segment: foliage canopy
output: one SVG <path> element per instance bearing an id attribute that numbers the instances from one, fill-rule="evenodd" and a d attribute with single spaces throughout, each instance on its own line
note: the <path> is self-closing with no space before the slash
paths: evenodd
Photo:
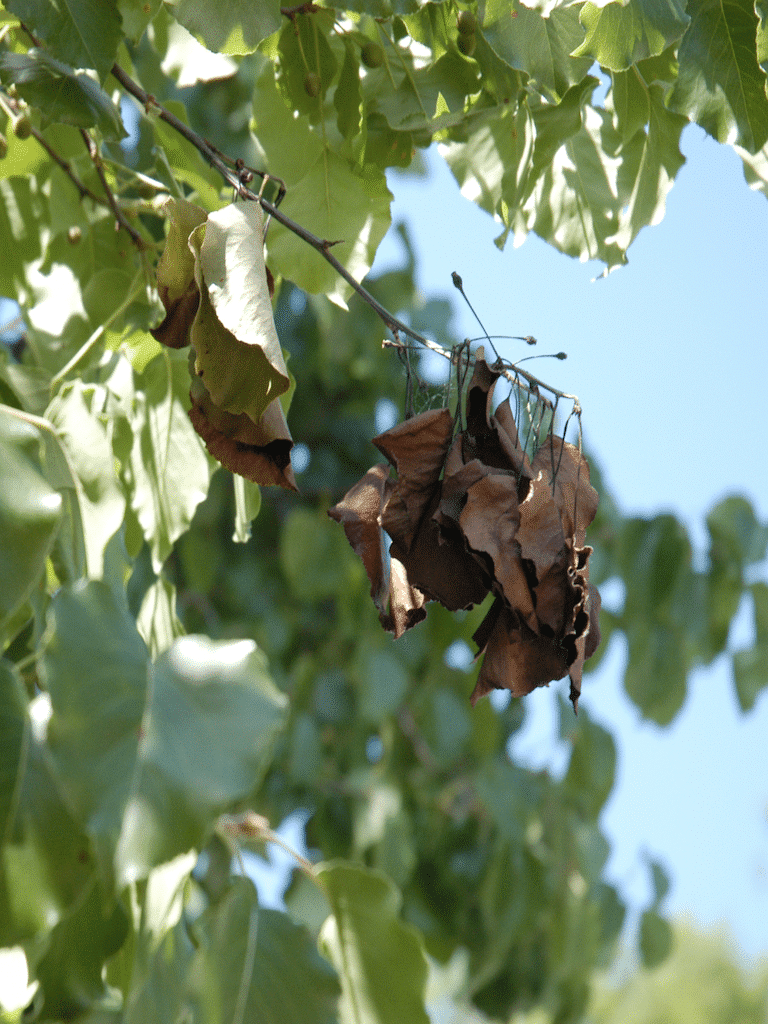
<path id="1" fill-rule="evenodd" d="M 621 895 L 602 875 L 609 851 L 598 818 L 615 780 L 616 749 L 611 733 L 562 701 L 561 733 L 572 749 L 562 780 L 520 767 L 507 753 L 525 709 L 468 703 L 472 679 L 450 656 L 478 630 L 490 602 L 452 614 L 443 606 L 395 643 L 379 628 L 366 573 L 328 512 L 370 467 L 377 402 L 403 392 L 402 365 L 381 341 L 383 323 L 400 341 L 426 334 L 448 353 L 453 345 L 448 304 L 419 297 L 406 232 L 402 266 L 359 287 L 391 222 L 386 169 L 409 166 L 419 149 L 436 143 L 465 194 L 500 222 L 499 245 L 533 231 L 566 254 L 619 267 L 640 228 L 657 222 L 680 164 L 679 133 L 692 120 L 741 153 L 749 183 L 766 191 L 768 122 L 766 10 L 758 3 L 595 3 L 354 0 L 339 8 L 311 3 L 281 10 L 275 0 L 72 0 L 7 0 L 1 16 L 0 294 L 19 303 L 22 328 L 0 354 L 0 946 L 22 946 L 37 987 L 29 1018 L 101 1021 L 424 1022 L 428 965 L 452 965 L 457 998 L 498 1020 L 534 1007 L 561 1024 L 583 1018 L 593 970 L 610 962 L 625 914 Z M 589 531 L 592 583 L 621 578 L 628 594 L 622 611 L 602 614 L 600 656 L 613 632 L 627 637 L 626 691 L 645 716 L 666 725 L 682 706 L 691 669 L 726 652 L 730 622 L 746 592 L 754 608 L 755 646 L 731 656 L 738 702 L 747 712 L 768 682 L 768 587 L 747 575 L 765 557 L 768 529 L 739 495 L 719 500 L 708 517 L 708 564 L 694 569 L 686 529 L 671 515 L 625 518 L 592 470 L 601 502 Z M 296 810 L 308 811 L 307 837 L 321 863 L 302 862 L 286 895 L 286 912 L 261 908 L 239 853 Z M 655 896 L 642 917 L 638 949 L 648 967 L 665 959 L 671 936 L 660 908 L 669 885 L 660 864 L 650 866 Z"/>

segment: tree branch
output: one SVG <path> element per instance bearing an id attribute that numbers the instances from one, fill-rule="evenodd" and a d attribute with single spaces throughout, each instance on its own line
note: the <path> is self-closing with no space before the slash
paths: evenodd
<path id="1" fill-rule="evenodd" d="M 331 242 L 320 238 L 287 216 L 275 205 L 249 189 L 238 172 L 228 167 L 222 155 L 208 142 L 164 107 L 132 79 L 119 65 L 115 64 L 110 71 L 121 86 L 144 106 L 146 113 L 153 109 L 158 116 L 194 146 L 210 166 L 214 168 L 241 198 L 258 202 L 265 212 L 316 250 L 366 303 L 370 305 L 394 336 L 394 341 L 385 340 L 384 345 L 403 348 L 399 335 L 404 335 L 454 363 L 466 358 L 467 366 L 471 366 L 473 358 L 469 352 L 465 356 L 444 348 L 406 325 L 380 304 L 366 288 L 355 279 L 330 251 Z M 513 363 L 497 360 L 496 365 L 507 380 L 548 402 L 545 397 L 538 394 L 540 388 L 559 398 L 574 402 L 574 414 L 580 415 L 581 410 L 577 397 L 552 387 Z"/>
<path id="2" fill-rule="evenodd" d="M 85 129 L 81 128 L 80 132 L 100 180 L 106 196 L 107 202 L 115 217 L 120 228 L 126 230 L 139 251 L 143 251 L 147 248 L 147 244 L 140 234 L 128 222 L 110 187 L 105 175 L 102 160 L 96 144 L 92 137 Z"/>

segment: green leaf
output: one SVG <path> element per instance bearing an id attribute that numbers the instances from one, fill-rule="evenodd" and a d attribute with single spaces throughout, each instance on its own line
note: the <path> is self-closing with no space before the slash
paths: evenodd
<path id="1" fill-rule="evenodd" d="M 291 187 L 280 210 L 320 238 L 335 243 L 330 251 L 358 282 L 369 272 L 379 244 L 391 224 L 390 207 L 392 196 L 387 187 L 384 174 L 370 167 L 364 176 L 356 175 L 342 158 L 326 150 L 303 178 Z M 269 262 L 273 273 L 282 275 L 309 293 L 325 293 L 332 301 L 343 304 L 353 290 L 322 257 L 294 234 L 278 224 L 272 224 L 269 240 Z"/>
<path id="2" fill-rule="evenodd" d="M 733 668 L 736 691 L 741 709 L 745 712 L 752 709 L 761 691 L 768 686 L 768 584 L 758 581 L 749 586 L 752 598 L 755 628 L 755 642 L 752 648 L 735 651 L 733 655 Z"/>
<path id="3" fill-rule="evenodd" d="M 287 578 L 296 594 L 305 600 L 321 600 L 339 593 L 348 581 L 350 572 L 349 550 L 344 536 L 326 516 L 306 509 L 294 509 L 288 516 L 283 525 L 280 537 L 280 560 Z"/>
<path id="4" fill-rule="evenodd" d="M 204 938 L 193 960 L 188 983 L 192 1020 L 201 1024 L 227 1024 L 234 1020 L 253 1022 L 257 1024 L 335 1024 L 339 989 L 334 970 L 319 955 L 306 928 L 292 922 L 285 913 L 259 908 L 256 890 L 249 878 L 233 878 L 231 887 L 222 901 L 204 913 L 197 924 Z"/>
<path id="5" fill-rule="evenodd" d="M 642 228 L 659 223 L 664 216 L 666 197 L 672 187 L 677 173 L 685 160 L 679 148 L 680 135 L 687 122 L 685 118 L 669 111 L 665 105 L 662 88 L 656 84 L 648 90 L 649 125 L 647 132 L 639 131 L 622 151 L 622 161 L 619 178 L 623 203 L 620 214 L 618 230 L 614 240 L 624 252 Z"/>
<path id="6" fill-rule="evenodd" d="M 195 274 L 201 297 L 200 305 L 189 337 L 195 350 L 195 370 L 216 406 L 234 415 L 245 413 L 257 424 L 270 403 L 288 390 L 290 381 L 274 323 L 264 260 L 263 239 L 263 221 L 259 203 L 241 201 L 209 215 L 206 222 L 191 233 L 190 243 L 195 254 Z"/>
<path id="7" fill-rule="evenodd" d="M 654 896 L 653 905 L 655 909 L 664 900 L 670 889 L 670 879 L 668 874 L 664 867 L 658 861 L 651 859 L 649 863 L 654 891 Z"/>
<path id="8" fill-rule="evenodd" d="M 408 688 L 408 675 L 402 662 L 393 654 L 385 650 L 363 650 L 360 656 L 357 672 L 361 695 L 358 712 L 367 722 L 378 723 L 397 710 L 403 700 Z"/>
<path id="9" fill-rule="evenodd" d="M 0 235 L 10 241 L 4 251 L 4 258 L 0 264 L 0 294 L 10 297 L 17 296 L 17 286 L 25 280 L 25 265 L 37 259 L 41 252 L 40 243 L 42 228 L 46 216 L 39 195 L 33 193 L 30 178 L 14 176 L 0 180 Z"/>
<path id="10" fill-rule="evenodd" d="M 115 0 L 7 0 L 6 6 L 46 44 L 54 57 L 74 68 L 92 68 L 97 71 L 100 82 L 104 82 L 116 58 L 118 48 L 123 36 L 120 17 Z"/>
<path id="11" fill-rule="evenodd" d="M 42 471 L 40 461 L 41 438 L 37 428 L 15 415 L 6 407 L 0 405 L 0 552 L 0 629 L 27 600 L 44 571 L 46 560 L 52 548 L 62 517 L 62 497 L 49 483 Z"/>
<path id="12" fill-rule="evenodd" d="M 121 903 L 108 901 L 101 886 L 94 878 L 85 899 L 65 918 L 52 929 L 46 949 L 34 971 L 43 996 L 40 1015 L 43 1020 L 67 1020 L 80 1015 L 108 997 L 108 990 L 104 978 L 104 962 L 118 951 L 129 934 L 129 919 Z"/>
<path id="13" fill-rule="evenodd" d="M 183 919 L 166 931 L 154 951 L 144 978 L 134 978 L 125 1016 L 125 1024 L 146 1024 L 150 1022 L 165 1022 L 182 1020 L 185 1012 L 185 987 L 195 948 L 190 938 L 188 922 Z"/>
<path id="14" fill-rule="evenodd" d="M 647 969 L 651 970 L 659 966 L 670 954 L 673 943 L 672 931 L 669 923 L 654 910 L 646 910 L 642 915 L 640 925 L 639 945 L 642 962 Z"/>
<path id="15" fill-rule="evenodd" d="M 624 71 L 639 61 L 660 54 L 673 43 L 681 38 L 690 20 L 683 2 L 679 0 L 629 0 L 628 4 L 614 3 L 599 5 L 588 2 L 581 8 L 580 19 L 587 32 L 586 38 L 572 56 L 591 57 L 603 67 L 612 71 Z"/>
<path id="16" fill-rule="evenodd" d="M 69 468 L 74 475 L 75 494 L 83 529 L 85 545 L 86 571 L 91 578 L 102 578 L 104 550 L 109 540 L 122 525 L 127 502 L 116 478 L 112 445 L 106 427 L 95 410 L 102 408 L 105 400 L 105 389 L 75 381 L 65 387 L 49 406 L 48 416 L 58 435 L 66 454 Z"/>
<path id="17" fill-rule="evenodd" d="M 547 18 L 514 0 L 487 0 L 482 27 L 482 33 L 495 52 L 511 67 L 527 74 L 534 89 L 555 102 L 561 99 L 570 87 L 581 81 L 589 71 L 593 61 L 588 57 L 576 57 L 572 55 L 584 39 L 584 29 L 580 23 L 578 6 L 556 7 Z"/>
<path id="18" fill-rule="evenodd" d="M 670 99 L 671 108 L 699 124 L 720 143 L 738 143 L 751 153 L 756 153 L 768 140 L 768 97 L 766 93 L 766 77 L 757 60 L 756 41 L 758 26 L 753 0 L 690 0 L 687 7 L 691 22 L 680 44 L 678 78 Z"/>
<path id="19" fill-rule="evenodd" d="M 245 543 L 251 538 L 251 524 L 258 515 L 261 507 L 261 491 L 258 485 L 238 475 L 234 474 L 233 479 L 235 502 L 235 522 L 233 540 L 239 543 Z"/>
<path id="20" fill-rule="evenodd" d="M 615 157 L 621 141 L 607 112 L 586 105 L 581 114 L 581 127 L 562 142 L 549 158 L 549 138 L 534 149 L 534 185 L 525 205 L 526 223 L 521 227 L 516 224 L 515 239 L 518 244 L 530 229 L 564 253 L 582 260 L 601 259 L 609 270 L 627 261 L 624 253 L 615 240 L 618 228 L 620 205 L 617 180 L 619 160 Z M 573 99 L 581 102 L 594 87 L 594 79 L 589 78 L 586 83 L 564 98 L 570 103 L 566 115 L 551 124 L 554 142 L 573 115 Z"/>
<path id="21" fill-rule="evenodd" d="M 254 52 L 259 42 L 278 30 L 281 26 L 279 0 L 229 0 L 224 6 L 217 0 L 169 0 L 166 6 L 174 16 L 188 31 L 202 40 L 207 49 L 225 54 L 240 55 Z"/>
<path id="22" fill-rule="evenodd" d="M 710 555 L 747 566 L 763 561 L 768 550 L 768 524 L 760 524 L 749 501 L 742 496 L 732 495 L 720 501 L 707 515 L 707 525 L 711 540 Z"/>
<path id="23" fill-rule="evenodd" d="M 465 139 L 460 142 L 448 142 L 440 145 L 439 151 L 445 159 L 461 188 L 462 194 L 492 215 L 499 215 L 508 225 L 514 218 L 513 213 L 524 194 L 523 189 L 532 166 L 534 142 L 534 126 L 528 105 L 524 103 L 517 108 L 506 112 L 501 116 L 479 117 L 473 121 Z"/>
<path id="24" fill-rule="evenodd" d="M 13 665 L 3 658 L 0 662 L 0 946 L 12 946 L 47 931 L 63 918 L 82 893 L 92 876 L 94 867 L 88 841 L 63 802 L 45 747 L 31 721 L 22 683 Z M 36 698 L 35 714 L 38 721 L 43 720 L 49 708 L 47 695 Z"/>
<path id="25" fill-rule="evenodd" d="M 92 836 L 104 877 L 122 882 L 144 876 L 153 866 L 201 844 L 217 815 L 253 790 L 270 756 L 273 738 L 283 722 L 285 701 L 267 677 L 263 659 L 251 641 L 215 643 L 204 638 L 182 637 L 152 665 L 131 617 L 106 585 L 94 582 L 59 591 L 50 608 L 51 639 L 42 664 L 54 711 L 48 732 L 51 752 L 71 805 Z"/>
<path id="26" fill-rule="evenodd" d="M 337 126 L 342 136 L 353 138 L 358 135 L 361 123 L 361 95 L 359 49 L 351 40 L 345 37 L 344 42 L 345 49 L 343 62 L 337 87 L 334 93 L 333 102 L 337 112 Z"/>
<path id="27" fill-rule="evenodd" d="M 3 82 L 14 83 L 20 95 L 31 105 L 40 109 L 44 126 L 56 122 L 64 123 L 84 128 L 97 127 L 105 138 L 119 140 L 127 135 L 118 109 L 104 91 L 84 71 L 76 71 L 43 51 L 33 48 L 25 54 L 6 53 L 0 56 L 0 78 Z"/>
<path id="28" fill-rule="evenodd" d="M 155 660 L 172 645 L 177 638 L 185 635 L 185 631 L 176 613 L 176 587 L 162 575 L 146 591 L 137 617 L 136 626 L 150 653 L 151 658 Z"/>
<path id="29" fill-rule="evenodd" d="M 629 658 L 624 679 L 624 689 L 643 715 L 661 725 L 668 725 L 676 715 L 684 703 L 687 686 L 687 676 L 690 663 L 686 653 L 686 638 L 681 628 L 640 617 L 634 622 L 625 626 L 629 650 Z"/>
<path id="30" fill-rule="evenodd" d="M 616 749 L 612 734 L 590 719 L 584 711 L 580 708 L 576 727 L 572 734 L 572 750 L 567 773 L 563 785 L 582 815 L 587 818 L 596 820 L 613 787 L 616 769 Z"/>
<path id="31" fill-rule="evenodd" d="M 402 923 L 399 916 L 401 898 L 391 881 L 381 873 L 352 864 L 328 863 L 317 867 L 317 874 L 324 888 L 332 910 L 320 933 L 321 948 L 335 966 L 341 982 L 340 1024 L 427 1024 L 428 1018 L 424 1005 L 427 964 L 421 940 L 414 927 Z"/>
<path id="32" fill-rule="evenodd" d="M 154 569 L 158 573 L 179 536 L 188 529 L 197 507 L 207 494 L 211 473 L 211 467 L 202 443 L 187 416 L 189 379 L 186 355 L 174 359 L 165 351 L 149 363 L 143 372 L 135 375 L 135 394 L 129 416 L 133 439 L 126 471 L 130 476 L 128 483 L 130 501 L 151 549 Z"/>

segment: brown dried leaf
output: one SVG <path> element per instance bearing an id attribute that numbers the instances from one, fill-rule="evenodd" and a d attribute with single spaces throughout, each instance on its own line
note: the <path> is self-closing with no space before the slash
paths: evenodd
<path id="1" fill-rule="evenodd" d="M 518 432 L 508 397 L 499 405 L 490 421 L 492 427 L 496 432 L 500 446 L 510 465 L 521 479 L 518 491 L 518 498 L 520 502 L 524 501 L 530 486 L 526 481 L 530 481 L 534 475 L 532 468 L 519 440 Z"/>
<path id="2" fill-rule="evenodd" d="M 409 550 L 425 508 L 432 499 L 452 439 L 453 418 L 448 408 L 426 412 L 411 418 L 373 439 L 374 443 L 396 469 L 397 481 L 384 512 L 383 524 L 388 533 L 405 551 Z"/>
<path id="3" fill-rule="evenodd" d="M 484 568 L 467 550 L 459 530 L 454 527 L 441 527 L 434 516 L 440 501 L 439 488 L 427 508 L 416 532 L 409 551 L 404 551 L 400 544 L 393 540 L 391 555 L 403 562 L 409 580 L 430 599 L 437 601 L 450 610 L 467 609 L 483 601 L 489 591 L 490 579 Z"/>
<path id="4" fill-rule="evenodd" d="M 479 437 L 485 434 L 490 428 L 490 420 L 493 391 L 501 372 L 488 366 L 484 358 L 484 349 L 480 346 L 475 353 L 475 362 L 473 374 L 468 387 L 466 402 L 466 432 L 475 437 Z"/>
<path id="5" fill-rule="evenodd" d="M 516 614 L 497 600 L 488 615 L 488 626 L 484 620 L 474 637 L 484 655 L 477 683 L 470 698 L 473 705 L 493 689 L 509 689 L 515 697 L 524 696 L 536 688 L 563 677 L 569 672 L 565 652 L 556 640 L 539 636 L 518 620 Z"/>
<path id="6" fill-rule="evenodd" d="M 371 585 L 371 597 L 381 613 L 386 614 L 389 587 L 385 541 L 381 526 L 381 511 L 393 484 L 389 477 L 389 467 L 385 464 L 376 464 L 348 492 L 343 499 L 328 511 L 328 515 L 342 525 L 350 545 L 362 560 Z"/>
<path id="7" fill-rule="evenodd" d="M 570 683 L 569 697 L 576 713 L 581 690 L 582 676 L 584 662 L 595 653 L 600 642 L 599 615 L 601 604 L 599 592 L 594 585 L 588 584 L 584 607 L 587 618 L 586 630 L 575 639 L 576 656 L 569 669 Z"/>
<path id="8" fill-rule="evenodd" d="M 596 515 L 599 500 L 597 492 L 590 484 L 590 473 L 587 461 L 575 446 L 554 435 L 549 435 L 537 451 L 533 461 L 533 470 L 542 472 L 551 489 L 554 477 L 554 501 L 560 513 L 563 530 L 566 537 L 572 537 L 577 548 L 585 545 L 585 531 Z"/>
<path id="9" fill-rule="evenodd" d="M 534 605 L 520 556 L 520 549 L 515 539 L 520 520 L 517 502 L 517 483 L 512 475 L 492 473 L 475 460 L 444 481 L 443 488 L 444 499 L 439 506 L 443 519 L 454 518 L 457 507 L 461 506 L 457 520 L 468 548 L 478 561 L 495 580 L 493 589 L 533 627 L 536 623 Z"/>
<path id="10" fill-rule="evenodd" d="M 527 559 L 533 564 L 537 581 L 541 581 L 553 566 L 560 563 L 565 564 L 565 539 L 560 513 L 554 501 L 551 488 L 545 474 L 540 471 L 532 481 L 530 490 L 526 499 L 520 506 L 520 526 L 517 537 L 523 557 Z"/>
<path id="11" fill-rule="evenodd" d="M 405 630 L 415 625 L 426 616 L 425 596 L 409 582 L 404 566 L 394 556 L 388 561 L 385 548 L 386 542 L 381 523 L 382 509 L 394 485 L 390 479 L 388 466 L 380 464 L 373 467 L 350 490 L 340 502 L 328 511 L 329 516 L 342 524 L 350 544 L 362 560 L 371 585 L 371 595 L 378 610 L 382 626 L 399 638 Z"/>

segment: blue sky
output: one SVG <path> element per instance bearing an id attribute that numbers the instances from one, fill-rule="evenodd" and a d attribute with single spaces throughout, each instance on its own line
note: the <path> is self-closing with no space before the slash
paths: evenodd
<path id="1" fill-rule="evenodd" d="M 586 443 L 599 461 L 608 486 L 625 515 L 672 511 L 684 522 L 701 554 L 706 548 L 705 514 L 726 493 L 744 493 L 762 520 L 768 520 L 768 458 L 765 453 L 768 370 L 768 201 L 746 186 L 737 154 L 690 126 L 683 135 L 682 148 L 687 159 L 668 198 L 666 217 L 659 225 L 643 230 L 629 251 L 629 265 L 598 281 L 602 266 L 571 261 L 532 236 L 520 248 L 498 251 L 493 243 L 500 227 L 462 196 L 442 159 L 430 155 L 428 179 L 392 173 L 393 218 L 407 222 L 417 259 L 419 285 L 426 295 L 444 294 L 455 302 L 457 334 L 477 336 L 477 325 L 451 285 L 451 271 L 459 271 L 469 296 L 489 332 L 537 336 L 540 351 L 567 350 L 567 362 L 540 361 L 530 368 L 549 383 L 581 398 Z M 607 869 L 637 912 L 651 898 L 645 855 L 661 860 L 673 878 L 665 908 L 673 915 L 688 916 L 702 925 L 726 924 L 745 956 L 768 955 L 768 692 L 747 717 L 739 712 L 726 659 L 692 675 L 686 705 L 671 727 L 664 729 L 643 721 L 621 688 L 626 651 L 615 639 L 598 672 L 585 678 L 583 704 L 618 737 L 618 782 L 601 820 L 614 849 Z M 514 750 L 530 765 L 562 767 L 567 753 L 556 744 L 555 686 L 527 697 L 530 719 Z M 744 606 L 728 640 L 733 648 L 750 643 L 752 619 Z M 399 260 L 399 246 L 394 234 L 381 247 L 373 273 Z M 501 352 L 515 359 L 523 346 Z"/>

